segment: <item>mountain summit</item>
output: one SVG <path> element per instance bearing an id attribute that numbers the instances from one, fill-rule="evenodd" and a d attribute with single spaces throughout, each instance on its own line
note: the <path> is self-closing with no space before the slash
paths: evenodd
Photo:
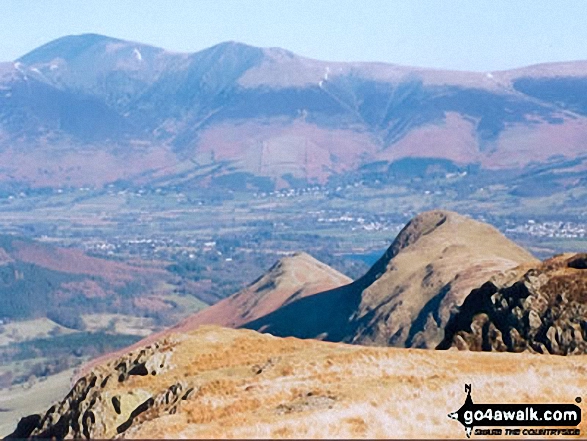
<path id="1" fill-rule="evenodd" d="M 287 257 L 282 258 L 275 264 L 262 276 L 243 290 L 203 310 L 188 318 L 178 325 L 171 329 L 175 332 L 181 332 L 196 328 L 204 324 L 213 324 L 227 327 L 236 328 L 250 321 L 255 320 L 299 299 L 305 298 L 311 295 L 351 283 L 351 279 L 304 252 L 299 252 Z"/>
<path id="2" fill-rule="evenodd" d="M 105 50 L 109 45 L 116 44 L 128 44 L 123 40 L 96 34 L 91 34 L 71 35 L 59 38 L 43 45 L 20 57 L 17 61 L 26 65 L 32 65 L 49 63 L 55 60 L 62 60 L 69 63 L 81 56 L 85 56 L 92 51 L 101 50 Z"/>

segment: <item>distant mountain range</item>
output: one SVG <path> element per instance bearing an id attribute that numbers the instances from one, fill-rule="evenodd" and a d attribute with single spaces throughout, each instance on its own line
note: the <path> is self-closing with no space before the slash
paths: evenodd
<path id="1" fill-rule="evenodd" d="M 13 62 L 0 63 L 0 182 L 42 186 L 101 185 L 121 181 L 141 185 L 215 185 L 262 189 L 328 181 L 332 177 L 371 168 L 388 173 L 401 158 L 440 158 L 442 168 L 473 166 L 494 169 L 522 168 L 532 164 L 571 160 L 574 172 L 587 170 L 585 143 L 587 136 L 587 62 L 553 63 L 500 72 L 460 72 L 415 68 L 379 63 L 341 63 L 308 59 L 279 48 L 262 49 L 233 42 L 223 43 L 197 53 L 185 54 L 93 34 L 63 37 L 36 49 Z"/>

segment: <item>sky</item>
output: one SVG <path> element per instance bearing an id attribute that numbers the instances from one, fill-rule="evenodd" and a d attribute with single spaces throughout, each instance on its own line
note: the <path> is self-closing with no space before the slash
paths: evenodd
<path id="1" fill-rule="evenodd" d="M 94 33 L 145 43 L 180 52 L 195 52 L 224 41 L 236 41 L 260 47 L 281 47 L 307 57 L 331 61 L 375 61 L 412 66 L 475 71 L 494 71 L 547 62 L 587 59 L 587 2 L 571 0 L 395 0 L 222 0 L 0 0 L 0 61 L 10 61 L 51 40 L 70 34 Z"/>

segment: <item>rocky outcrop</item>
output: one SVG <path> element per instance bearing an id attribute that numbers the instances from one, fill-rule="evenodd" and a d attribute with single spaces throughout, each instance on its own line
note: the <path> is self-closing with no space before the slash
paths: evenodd
<path id="1" fill-rule="evenodd" d="M 174 413 L 178 407 L 193 391 L 181 381 L 176 382 L 161 390 L 151 387 L 125 390 L 125 386 L 130 378 L 138 376 L 146 376 L 155 377 L 170 369 L 169 358 L 175 345 L 169 340 L 164 340 L 130 353 L 112 362 L 100 367 L 77 381 L 67 396 L 60 402 L 50 407 L 44 415 L 31 415 L 22 419 L 13 433 L 6 438 L 94 438 L 104 439 L 112 437 L 125 431 L 134 424 L 162 413 Z"/>
<path id="2" fill-rule="evenodd" d="M 581 354 L 587 353 L 587 254 L 565 254 L 546 260 L 542 264 L 531 267 L 523 266 L 472 291 L 463 304 L 458 313 L 452 317 L 445 330 L 445 339 L 439 344 L 438 349 L 457 348 L 461 350 L 547 353 L 560 355 Z"/>

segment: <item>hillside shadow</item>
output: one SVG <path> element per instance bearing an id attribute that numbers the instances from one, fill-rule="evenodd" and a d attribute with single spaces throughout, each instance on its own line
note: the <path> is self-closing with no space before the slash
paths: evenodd
<path id="1" fill-rule="evenodd" d="M 320 338 L 327 341 L 340 341 L 351 333 L 353 326 L 350 322 L 350 318 L 360 304 L 362 288 L 360 290 L 355 282 L 345 286 L 302 298 L 284 306 L 273 312 L 243 325 L 242 328 L 251 329 L 281 337 L 286 337 L 290 336 L 304 339 L 315 338 Z"/>

